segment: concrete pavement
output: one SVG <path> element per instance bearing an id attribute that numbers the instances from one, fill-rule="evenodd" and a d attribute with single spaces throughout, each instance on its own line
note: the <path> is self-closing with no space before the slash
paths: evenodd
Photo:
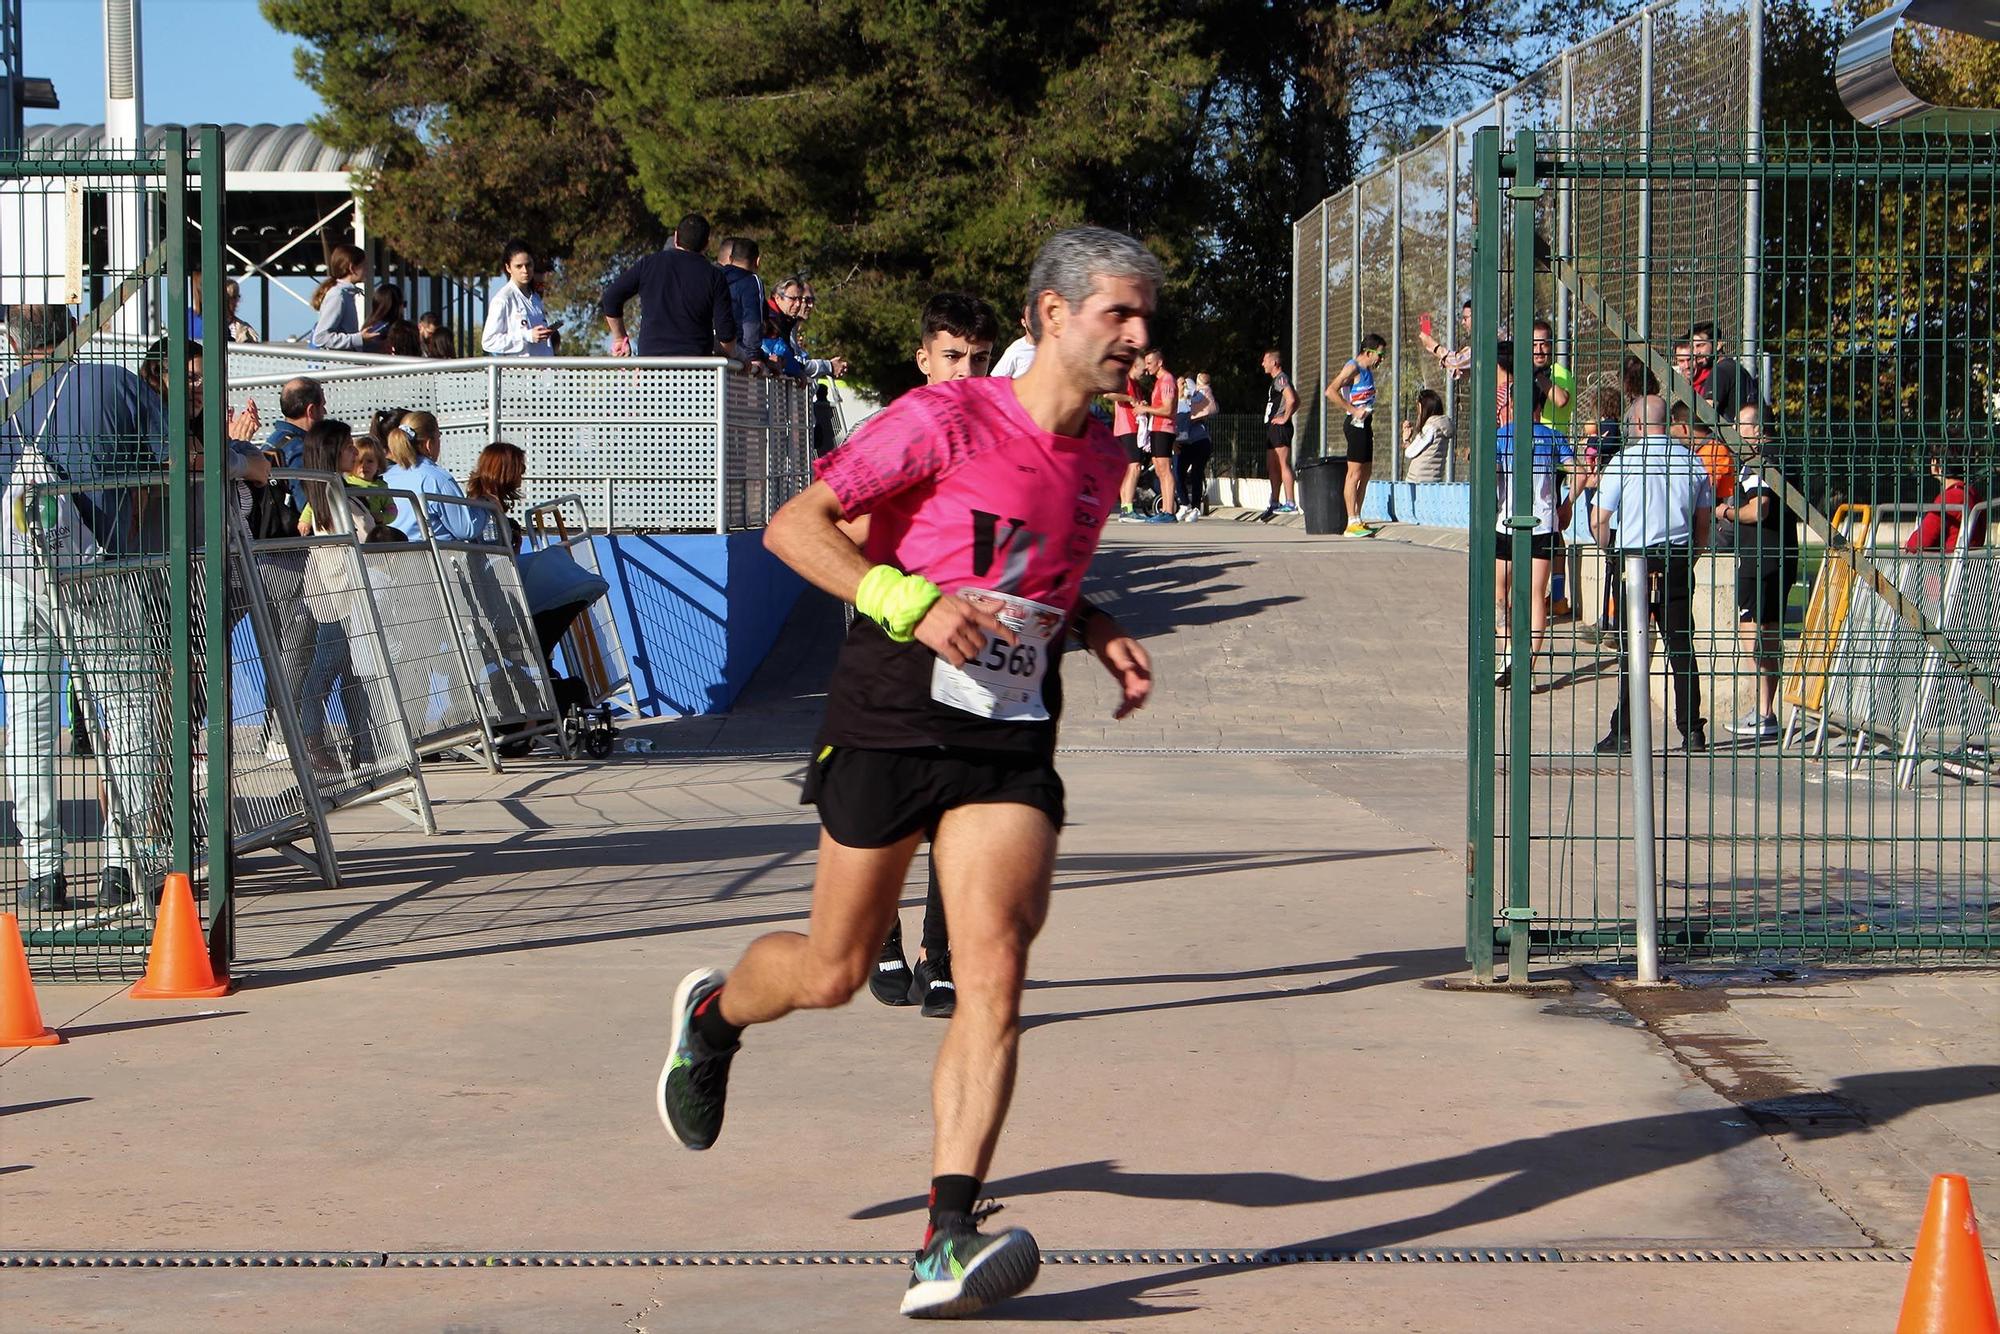
<path id="1" fill-rule="evenodd" d="M 1993 973 L 1808 975 L 1779 987 L 1742 977 L 1637 997 L 1578 973 L 1569 996 L 1468 995 L 1436 986 L 1463 966 L 1463 555 L 1406 544 L 1313 539 L 1292 528 L 1215 523 L 1114 530 L 1094 581 L 1154 647 L 1161 698 L 1130 725 L 1109 722 L 1109 683 L 1073 658 L 1064 768 L 1072 804 L 1050 924 L 1034 955 L 1020 1087 L 990 1189 L 1048 1248 L 1417 1252 L 1450 1247 L 1561 1248 L 1571 1262 L 1050 1265 L 1034 1292 L 992 1314 L 1000 1329 L 1047 1321 L 1205 1330 L 1452 1330 L 1559 1321 L 1581 1329 L 1878 1330 L 1892 1325 L 1905 1266 L 1859 1256 L 1909 1245 L 1930 1171 L 1965 1170 L 1991 1215 L 2000 1210 L 2000 984 Z M 379 811 L 339 817 L 347 887 L 312 891 L 274 859 L 254 861 L 241 920 L 244 990 L 220 1001 L 141 1006 L 108 987 L 43 986 L 42 1008 L 72 1042 L 0 1059 L 0 1250 L 427 1253 L 455 1269 L 0 1270 L 0 1325 L 10 1329 L 223 1329 L 702 1330 L 890 1328 L 905 1273 L 888 1264 L 566 1269 L 491 1268 L 476 1257 L 496 1252 L 901 1252 L 916 1244 L 927 1168 L 929 1063 L 944 1026 L 867 1000 L 751 1033 L 737 1064 L 724 1140 L 702 1156 L 672 1146 L 650 1107 L 665 1003 L 680 973 L 805 919 L 816 827 L 795 793 L 839 610 L 809 600 L 738 714 L 640 728 L 660 749 L 599 764 L 529 761 L 500 776 L 439 767 L 432 787 L 445 833 L 428 841 Z M 1810 1255 L 1785 1262 L 1632 1263 L 1587 1256 L 1694 1249 Z"/>

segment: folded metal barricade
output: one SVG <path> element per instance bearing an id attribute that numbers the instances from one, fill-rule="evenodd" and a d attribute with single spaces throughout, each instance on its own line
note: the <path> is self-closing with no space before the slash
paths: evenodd
<path id="1" fill-rule="evenodd" d="M 569 752 L 550 681 L 549 646 L 540 641 L 528 609 L 517 562 L 518 542 L 513 525 L 492 501 L 428 494 L 422 500 L 440 522 L 427 531 L 447 604 L 465 636 L 475 692 L 489 728 L 502 753 L 522 753 L 536 737 L 549 736 L 566 756 Z"/>
<path id="2" fill-rule="evenodd" d="M 275 660 L 285 691 L 282 701 L 297 711 L 297 743 L 313 795 L 324 812 L 376 802 L 388 805 L 431 834 L 437 829 L 385 634 L 370 589 L 361 533 L 353 520 L 351 493 L 336 474 L 277 468 L 273 482 L 303 482 L 313 510 L 310 535 L 245 540 L 250 585 L 260 598 L 266 669 Z"/>
<path id="3" fill-rule="evenodd" d="M 609 704 L 634 719 L 641 716 L 628 659 L 608 596 L 596 600 L 561 633 L 560 644 L 564 664 L 571 674 L 583 682 L 590 704 Z M 563 550 L 586 572 L 603 577 L 595 543 L 595 534 L 580 496 L 570 495 L 533 506 L 526 513 L 527 542 L 532 551 Z"/>
<path id="4" fill-rule="evenodd" d="M 390 662 L 414 748 L 420 758 L 454 751 L 483 764 L 491 773 L 499 770 L 493 726 L 475 683 L 480 677 L 467 626 L 455 612 L 445 588 L 446 578 L 421 496 L 387 487 L 348 492 L 369 502 L 408 502 L 397 510 L 416 531 L 403 533 L 405 541 L 368 541 L 359 546 L 369 592 L 387 640 Z"/>

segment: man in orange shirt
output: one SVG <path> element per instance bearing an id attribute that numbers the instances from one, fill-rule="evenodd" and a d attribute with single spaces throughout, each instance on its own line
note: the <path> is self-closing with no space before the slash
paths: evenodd
<path id="1" fill-rule="evenodd" d="M 1674 403 L 1672 410 L 1672 425 L 1670 433 L 1699 458 L 1708 474 L 1717 496 L 1735 495 L 1738 466 L 1727 441 L 1718 438 L 1705 423 L 1695 421 L 1687 403 Z"/>

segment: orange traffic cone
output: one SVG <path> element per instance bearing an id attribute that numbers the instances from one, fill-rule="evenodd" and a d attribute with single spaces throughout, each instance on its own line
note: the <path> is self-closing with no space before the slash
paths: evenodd
<path id="1" fill-rule="evenodd" d="M 133 999 L 187 999 L 220 997 L 233 989 L 226 976 L 219 981 L 212 970 L 208 950 L 186 873 L 168 873 L 152 940 L 145 976 L 127 992 Z"/>
<path id="2" fill-rule="evenodd" d="M 1957 1174 L 1934 1175 L 1896 1334 L 2000 1334 L 2000 1325 L 1966 1178 Z"/>
<path id="3" fill-rule="evenodd" d="M 35 994 L 16 915 L 0 913 L 0 1048 L 50 1046 L 65 1040 L 43 1023 Z"/>

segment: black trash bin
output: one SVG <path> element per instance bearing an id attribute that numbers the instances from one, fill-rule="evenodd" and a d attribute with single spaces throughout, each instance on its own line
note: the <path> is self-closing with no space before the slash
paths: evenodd
<path id="1" fill-rule="evenodd" d="M 1348 524 L 1343 487 L 1346 474 L 1346 458 L 1329 456 L 1305 460 L 1296 467 L 1298 493 L 1308 534 L 1343 534 Z"/>

